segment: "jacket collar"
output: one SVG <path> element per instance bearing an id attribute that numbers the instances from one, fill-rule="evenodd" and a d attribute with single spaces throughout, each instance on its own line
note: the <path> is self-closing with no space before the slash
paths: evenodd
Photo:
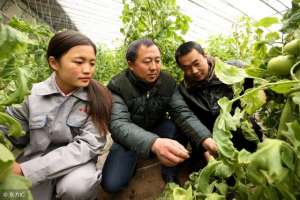
<path id="1" fill-rule="evenodd" d="M 53 72 L 49 78 L 44 81 L 33 85 L 32 91 L 32 95 L 33 94 L 41 96 L 46 96 L 56 94 L 60 94 L 60 92 L 56 86 L 55 77 L 55 72 Z M 82 100 L 87 101 L 88 101 L 88 98 L 87 93 L 85 88 L 80 88 L 74 92 L 71 96 L 74 96 Z"/>

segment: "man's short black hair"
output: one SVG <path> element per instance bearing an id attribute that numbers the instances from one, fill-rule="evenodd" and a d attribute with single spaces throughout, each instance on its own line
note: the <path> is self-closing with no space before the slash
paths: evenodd
<path id="1" fill-rule="evenodd" d="M 148 39 L 138 39 L 140 40 L 136 40 L 129 44 L 126 54 L 126 60 L 128 61 L 135 62 L 135 61 L 137 57 L 137 52 L 140 46 L 145 45 L 143 46 L 149 47 L 155 45 L 160 50 L 159 48 L 152 40 Z"/>
<path id="2" fill-rule="evenodd" d="M 186 55 L 192 51 L 193 49 L 197 50 L 200 54 L 205 55 L 204 49 L 201 46 L 201 45 L 193 41 L 189 41 L 189 42 L 184 43 L 179 46 L 176 51 L 175 54 L 176 64 L 177 62 L 178 66 L 182 66 L 181 65 L 179 61 L 180 58 Z"/>

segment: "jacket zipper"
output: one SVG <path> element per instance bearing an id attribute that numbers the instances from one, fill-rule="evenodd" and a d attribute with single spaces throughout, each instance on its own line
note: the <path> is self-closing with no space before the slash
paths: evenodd
<path id="1" fill-rule="evenodd" d="M 150 91 L 147 91 L 146 96 L 146 106 L 144 111 L 145 113 L 144 112 L 145 120 L 145 125 L 148 126 L 149 125 L 148 122 L 149 124 L 148 112 L 149 108 L 148 107 L 149 105 L 147 103 L 150 97 Z"/>

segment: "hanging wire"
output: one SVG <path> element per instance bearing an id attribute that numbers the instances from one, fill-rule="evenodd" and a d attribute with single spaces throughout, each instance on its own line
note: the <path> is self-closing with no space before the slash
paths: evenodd
<path id="1" fill-rule="evenodd" d="M 44 10 L 43 6 L 44 8 L 42 0 L 40 0 L 39 7 L 40 11 L 41 15 L 40 13 L 42 20 L 43 18 L 43 21 L 47 23 L 47 20 L 45 18 L 46 12 L 45 14 Z"/>
<path id="2" fill-rule="evenodd" d="M 272 6 L 267 2 L 264 0 L 258 0 L 260 1 L 269 7 L 276 12 L 281 15 L 284 15 L 282 13 Z"/>
<path id="3" fill-rule="evenodd" d="M 50 6 L 49 0 L 47 0 L 48 8 L 48 12 L 49 14 L 51 27 L 53 28 L 52 16 Z"/>
<path id="4" fill-rule="evenodd" d="M 289 7 L 280 0 L 275 0 L 278 2 L 282 5 L 287 9 L 289 9 Z"/>
<path id="5" fill-rule="evenodd" d="M 29 10 L 29 14 L 33 19 L 34 17 L 32 13 L 31 8 L 29 4 L 29 2 L 30 1 L 26 0 L 27 6 L 27 7 Z"/>
<path id="6" fill-rule="evenodd" d="M 221 18 L 225 20 L 231 22 L 229 23 L 233 23 L 235 22 L 230 19 L 222 15 L 221 15 L 218 13 L 212 10 L 211 10 L 204 6 L 198 3 L 193 0 L 187 0 L 190 2 L 203 9 Z"/>
<path id="7" fill-rule="evenodd" d="M 34 0 L 35 4 L 35 9 L 37 16 L 38 14 L 37 4 L 36 0 Z"/>
<path id="8" fill-rule="evenodd" d="M 226 2 L 225 3 L 234 9 L 241 13 L 245 16 L 249 17 L 249 18 L 253 19 L 253 18 L 243 11 L 232 4 L 226 0 L 222 0 Z"/>
<path id="9" fill-rule="evenodd" d="M 0 9 L 0 10 L 4 10 L 3 9 L 5 6 L 7 2 L 7 0 L 4 2 L 3 3 Z"/>

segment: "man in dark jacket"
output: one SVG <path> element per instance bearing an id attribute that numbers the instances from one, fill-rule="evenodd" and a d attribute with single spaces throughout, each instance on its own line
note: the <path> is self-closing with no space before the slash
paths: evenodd
<path id="1" fill-rule="evenodd" d="M 167 182 L 174 181 L 175 173 L 173 166 L 175 166 L 189 157 L 188 152 L 180 143 L 175 140 L 177 132 L 174 122 L 190 140 L 208 151 L 212 154 L 216 154 L 217 146 L 211 137 L 210 132 L 197 118 L 189 109 L 182 97 L 177 89 L 175 80 L 167 74 L 160 71 L 161 63 L 161 56 L 159 48 L 150 40 L 137 40 L 130 44 L 127 51 L 126 56 L 129 68 L 112 78 L 108 85 L 113 95 L 113 104 L 110 129 L 114 142 L 104 166 L 103 170 L 102 187 L 108 192 L 116 192 L 125 187 L 129 182 L 134 173 L 138 156 L 144 156 L 148 157 L 152 154 L 157 156 L 162 165 L 162 177 Z"/>
<path id="2" fill-rule="evenodd" d="M 214 71 L 215 63 L 213 58 L 206 55 L 202 47 L 197 42 L 190 41 L 179 46 L 175 54 L 175 58 L 178 65 L 184 72 L 184 79 L 179 86 L 179 90 L 183 97 L 189 107 L 203 124 L 212 132 L 214 123 L 219 114 L 220 108 L 218 104 L 218 100 L 223 97 L 226 97 L 232 100 L 233 92 L 231 86 L 221 82 L 216 76 Z M 245 139 L 241 133 L 235 133 L 232 140 L 237 149 L 245 148 L 251 151 L 255 150 L 256 146 L 256 142 L 251 142 Z M 243 63 L 239 61 L 232 61 L 227 63 L 239 67 L 243 67 Z M 199 151 L 204 151 L 201 149 L 193 148 L 196 154 L 200 154 Z M 247 80 L 247 88 L 251 84 L 252 80 Z"/>

